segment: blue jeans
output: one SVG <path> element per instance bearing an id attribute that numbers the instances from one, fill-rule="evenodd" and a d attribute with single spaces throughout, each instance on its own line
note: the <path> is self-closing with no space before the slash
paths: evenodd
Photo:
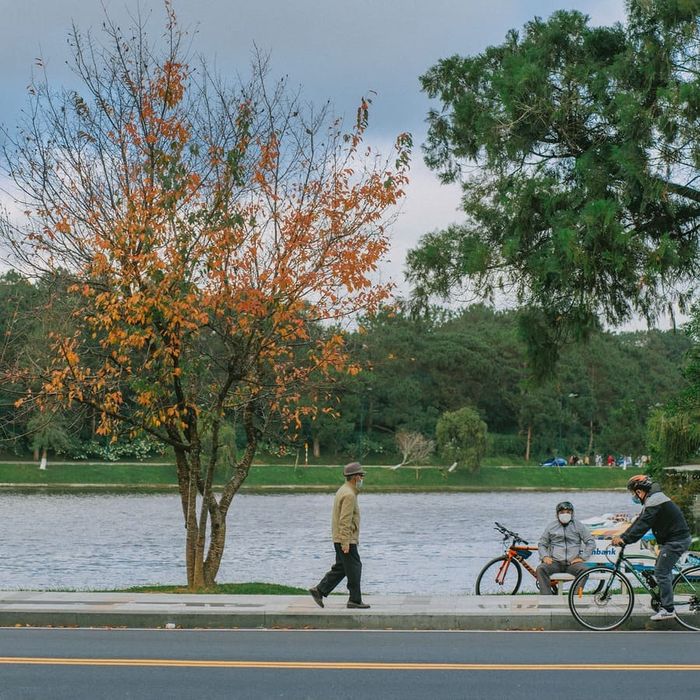
<path id="1" fill-rule="evenodd" d="M 689 549 L 691 542 L 691 537 L 683 540 L 666 543 L 662 545 L 656 560 L 655 569 L 655 575 L 659 586 L 660 602 L 662 607 L 669 611 L 674 610 L 674 606 L 672 584 L 673 577 L 672 572 L 674 566 L 681 556 Z"/>

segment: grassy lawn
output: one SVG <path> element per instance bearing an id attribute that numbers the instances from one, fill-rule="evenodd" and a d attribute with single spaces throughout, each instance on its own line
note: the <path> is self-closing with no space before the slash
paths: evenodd
<path id="1" fill-rule="evenodd" d="M 635 470 L 612 469 L 597 467 L 574 467 L 552 468 L 519 466 L 507 467 L 484 466 L 477 475 L 458 469 L 452 473 L 433 467 L 420 469 L 405 467 L 395 470 L 374 466 L 366 466 L 365 491 L 427 491 L 523 489 L 597 489 L 622 488 Z M 150 464 L 126 465 L 116 463 L 102 464 L 51 464 L 42 472 L 35 463 L 0 464 L 0 483 L 55 488 L 79 486 L 98 488 L 103 485 L 136 490 L 156 487 L 165 490 L 176 486 L 175 466 Z M 293 489 L 298 490 L 333 490 L 342 482 L 341 467 L 334 468 L 314 466 L 254 465 L 243 488 L 247 490 Z"/>

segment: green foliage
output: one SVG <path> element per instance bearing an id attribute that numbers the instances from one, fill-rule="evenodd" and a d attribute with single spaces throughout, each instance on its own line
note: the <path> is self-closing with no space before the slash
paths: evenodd
<path id="1" fill-rule="evenodd" d="M 700 473 L 696 472 L 668 472 L 664 474 L 664 492 L 676 502 L 682 510 L 692 532 L 697 535 L 700 534 L 700 519 L 695 518 L 696 508 L 696 499 L 700 497 Z"/>
<path id="2" fill-rule="evenodd" d="M 30 435 L 32 449 L 36 451 L 43 450 L 52 451 L 58 454 L 65 454 L 70 452 L 74 445 L 65 422 L 65 417 L 58 413 L 44 413 L 36 412 L 27 423 L 27 430 Z"/>
<path id="3" fill-rule="evenodd" d="M 652 460 L 652 468 L 655 475 L 659 476 L 665 467 L 682 464 L 700 450 L 700 413 L 693 415 L 683 412 L 673 413 L 669 409 L 656 411 L 651 415 L 648 424 L 648 438 Z"/>
<path id="4" fill-rule="evenodd" d="M 165 454 L 165 449 L 163 445 L 150 438 L 143 436 L 132 440 L 102 443 L 95 441 L 84 442 L 79 448 L 75 448 L 68 454 L 75 459 L 85 459 L 94 458 L 112 462 L 129 459 L 141 460 Z"/>
<path id="5" fill-rule="evenodd" d="M 694 344 L 686 352 L 683 373 L 687 382 L 686 388 L 681 391 L 678 399 L 681 409 L 689 413 L 696 413 L 700 411 L 700 302 L 693 307 L 691 319 L 685 329 L 688 336 Z"/>
<path id="6" fill-rule="evenodd" d="M 648 439 L 655 473 L 660 474 L 664 467 L 678 465 L 696 458 L 700 452 L 700 305 L 694 305 L 691 321 L 686 325 L 686 331 L 693 344 L 686 353 L 683 370 L 687 383 L 667 405 L 659 408 L 651 414 L 647 426 Z"/>
<path id="7" fill-rule="evenodd" d="M 700 34 L 700 0 L 629 0 L 627 24 L 593 28 L 580 12 L 558 11 L 547 20 L 533 19 L 520 32 L 510 31 L 502 43 L 472 57 L 455 56 L 441 60 L 421 77 L 423 89 L 439 106 L 430 111 L 426 162 L 446 182 L 462 182 L 465 223 L 426 235 L 408 257 L 409 274 L 418 302 L 436 293 L 445 297 L 466 284 L 488 299 L 505 290 L 530 311 L 522 320 L 533 373 L 545 375 L 560 351 L 560 338 L 589 338 L 603 320 L 615 326 L 637 312 L 651 319 L 674 302 L 685 305 L 698 272 L 700 196 L 696 183 L 700 157 L 700 80 L 697 69 Z"/>
<path id="8" fill-rule="evenodd" d="M 661 405 L 696 406 L 700 376 L 697 333 L 647 332 L 616 334 L 595 331 L 586 347 L 562 347 L 556 373 L 545 383 L 532 382 L 532 368 L 519 330 L 523 316 L 515 312 L 498 312 L 480 304 L 459 310 L 432 309 L 417 317 L 401 306 L 361 321 L 360 327 L 346 335 L 346 346 L 351 362 L 363 370 L 354 375 L 336 373 L 333 386 L 318 386 L 302 396 L 301 405 L 317 411 L 303 416 L 297 435 L 283 429 L 274 415 L 263 417 L 270 430 L 270 455 L 284 449 L 285 460 L 298 458 L 303 465 L 306 442 L 310 464 L 357 459 L 372 463 L 395 464 L 401 460 L 394 439 L 402 430 L 434 438 L 435 424 L 442 413 L 473 405 L 489 426 L 488 456 L 514 463 L 525 459 L 527 440 L 530 436 L 530 460 L 537 462 L 556 453 L 592 456 L 595 452 L 638 455 L 647 452 L 643 428 L 651 409 Z M 143 459 L 160 453 L 149 440 L 135 439 L 126 432 L 112 445 L 94 435 L 97 417 L 92 411 L 62 410 L 60 421 L 71 443 L 65 454 L 76 459 Z M 5 349 L 31 363 L 42 349 L 41 339 L 57 321 L 43 312 L 43 282 L 36 288 L 16 275 L 3 278 L 0 291 L 8 299 L 21 300 L 27 319 L 36 319 Z M 29 421 L 34 414 L 13 408 L 20 388 L 7 381 L 0 383 L 0 422 L 6 451 L 25 456 L 32 448 Z M 220 429 L 217 480 L 231 473 L 231 466 L 245 441 L 241 422 L 228 414 Z M 16 306 L 0 307 L 0 324 L 11 325 Z M 211 441 L 205 420 L 204 445 Z M 208 460 L 211 449 L 204 447 L 203 459 Z M 685 357 L 684 379 L 679 368 Z M 680 388 L 683 397 L 671 400 Z M 330 388 L 337 398 L 328 399 Z"/>
<path id="9" fill-rule="evenodd" d="M 521 458 L 525 452 L 525 441 L 522 435 L 489 433 L 487 444 L 487 454 L 500 457 L 514 457 Z"/>
<path id="10" fill-rule="evenodd" d="M 487 428 L 486 423 L 482 421 L 477 411 L 470 407 L 464 407 L 456 411 L 444 413 L 437 422 L 436 429 L 436 436 L 439 453 L 447 461 L 453 461 L 466 466 L 471 472 L 478 472 L 480 468 L 482 459 L 486 452 L 487 436 Z"/>

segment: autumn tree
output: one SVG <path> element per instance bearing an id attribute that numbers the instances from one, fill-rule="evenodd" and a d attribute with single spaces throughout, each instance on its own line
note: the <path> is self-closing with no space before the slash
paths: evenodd
<path id="1" fill-rule="evenodd" d="M 193 68 L 169 5 L 164 37 L 153 42 L 141 24 L 125 34 L 107 18 L 101 42 L 75 28 L 69 34 L 78 89 L 52 91 L 46 78 L 34 84 L 26 117 L 16 132 L 6 134 L 4 167 L 17 189 L 25 221 L 4 218 L 2 232 L 16 267 L 26 274 L 65 274 L 72 280 L 66 293 L 80 304 L 66 331 L 51 334 L 52 361 L 40 370 L 41 390 L 23 399 L 45 408 L 83 404 L 99 412 L 99 433 L 112 436 L 147 434 L 173 449 L 186 534 L 185 548 L 188 587 L 213 586 L 224 550 L 227 516 L 272 417 L 294 428 L 300 420 L 299 391 L 332 371 L 350 371 L 339 327 L 358 312 L 372 312 L 390 291 L 370 279 L 389 244 L 385 224 L 407 181 L 409 136 L 399 136 L 391 159 L 382 159 L 363 143 L 370 105 L 363 99 L 351 129 L 322 109 L 316 112 L 282 81 L 271 85 L 263 58 L 255 58 L 251 81 L 232 87 L 201 65 Z M 223 451 L 224 425 L 234 419 L 244 429 L 245 439 L 222 490 L 214 493 L 214 477 Z"/>

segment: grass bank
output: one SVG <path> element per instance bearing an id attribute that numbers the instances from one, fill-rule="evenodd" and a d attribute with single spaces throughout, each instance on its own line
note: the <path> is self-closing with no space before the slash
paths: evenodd
<path id="1" fill-rule="evenodd" d="M 251 582 L 249 583 L 220 583 L 213 587 L 197 591 L 198 594 L 226 594 L 249 595 L 291 595 L 308 594 L 307 589 L 272 583 Z M 151 586 L 138 586 L 109 592 L 143 593 L 180 594 L 193 593 L 187 587 L 180 585 L 155 585 Z"/>
<path id="2" fill-rule="evenodd" d="M 406 467 L 394 470 L 377 466 L 366 466 L 365 491 L 473 491 L 523 489 L 558 490 L 581 489 L 606 489 L 623 488 L 634 470 L 611 469 L 598 467 L 573 467 L 553 468 L 518 466 L 503 467 L 485 466 L 476 475 L 459 469 L 451 473 L 435 467 L 418 468 Z M 167 491 L 177 488 L 174 465 L 98 463 L 50 464 L 46 470 L 39 470 L 35 463 L 2 463 L 0 467 L 0 483 L 5 489 L 100 490 L 106 489 L 138 491 L 155 490 Z M 329 491 L 335 489 L 342 480 L 341 467 L 266 465 L 254 465 L 243 488 L 247 491 Z"/>

